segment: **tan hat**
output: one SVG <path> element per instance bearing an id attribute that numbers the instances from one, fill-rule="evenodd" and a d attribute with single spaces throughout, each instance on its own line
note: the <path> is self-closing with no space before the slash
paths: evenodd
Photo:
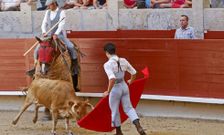
<path id="1" fill-rule="evenodd" d="M 47 0 L 45 4 L 47 6 L 58 1 L 54 0 Z"/>

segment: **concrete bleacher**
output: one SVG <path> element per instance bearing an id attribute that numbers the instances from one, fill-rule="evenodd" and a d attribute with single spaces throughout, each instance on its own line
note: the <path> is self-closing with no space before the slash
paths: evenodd
<path id="1" fill-rule="evenodd" d="M 193 0 L 193 7 L 186 9 L 131 9 L 119 8 L 120 3 L 115 0 L 109 0 L 109 4 L 108 9 L 92 10 L 84 10 L 80 9 L 78 10 L 72 9 L 66 10 L 67 19 L 66 28 L 67 30 L 76 31 L 107 31 L 128 30 L 171 30 L 175 29 L 179 27 L 179 18 L 181 14 L 185 14 L 189 16 L 190 20 L 189 22 L 191 26 L 195 28 L 197 37 L 203 40 L 204 36 L 204 31 L 224 31 L 224 27 L 223 26 L 224 20 L 219 18 L 224 18 L 224 9 L 218 8 L 208 8 L 208 6 L 203 6 L 204 3 L 203 0 Z M 41 34 L 41 30 L 40 28 L 42 20 L 44 16 L 44 11 L 32 11 L 31 7 L 25 3 L 21 3 L 21 11 L 13 12 L 0 12 L 0 38 L 30 38 Z"/>

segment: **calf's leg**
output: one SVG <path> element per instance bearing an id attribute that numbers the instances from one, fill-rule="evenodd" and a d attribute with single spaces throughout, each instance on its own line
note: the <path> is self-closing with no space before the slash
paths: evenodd
<path id="1" fill-rule="evenodd" d="M 33 119 L 33 123 L 36 123 L 38 118 L 38 112 L 39 108 L 43 106 L 44 105 L 39 104 L 35 104 L 35 113 L 34 111 L 35 114 Z"/>
<path id="2" fill-rule="evenodd" d="M 69 117 L 66 117 L 65 120 L 65 127 L 68 135 L 73 135 L 72 131 L 70 129 Z"/>
<path id="3" fill-rule="evenodd" d="M 58 110 L 54 109 L 52 109 L 52 115 L 53 125 L 51 133 L 52 135 L 56 135 L 56 127 L 58 119 Z"/>
<path id="4" fill-rule="evenodd" d="M 19 119 L 23 113 L 29 106 L 33 104 L 33 101 L 30 97 L 29 99 L 29 95 L 27 95 L 27 96 L 24 103 L 23 107 L 21 108 L 19 113 L 17 115 L 12 122 L 13 125 L 16 125 Z"/>

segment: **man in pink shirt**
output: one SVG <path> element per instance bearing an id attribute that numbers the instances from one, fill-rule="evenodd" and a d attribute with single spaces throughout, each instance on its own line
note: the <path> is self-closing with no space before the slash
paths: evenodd
<path id="1" fill-rule="evenodd" d="M 153 3 L 153 5 L 157 6 L 155 7 L 164 8 L 183 8 L 181 7 L 185 4 L 185 0 L 155 0 Z"/>
<path id="2" fill-rule="evenodd" d="M 175 8 L 181 8 L 181 6 L 185 4 L 185 0 L 172 0 L 171 4 L 173 5 L 170 7 Z"/>

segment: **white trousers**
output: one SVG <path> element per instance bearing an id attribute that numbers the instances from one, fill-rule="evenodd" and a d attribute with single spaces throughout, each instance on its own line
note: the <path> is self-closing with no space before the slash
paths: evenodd
<path id="1" fill-rule="evenodd" d="M 117 127 L 121 126 L 121 124 L 119 108 L 120 103 L 122 103 L 122 105 L 123 109 L 126 114 L 131 120 L 132 122 L 137 119 L 139 119 L 135 110 L 132 105 L 130 100 L 129 89 L 125 81 L 120 82 L 122 83 L 115 84 L 111 91 L 109 95 L 109 104 L 112 114 L 112 127 Z"/>

